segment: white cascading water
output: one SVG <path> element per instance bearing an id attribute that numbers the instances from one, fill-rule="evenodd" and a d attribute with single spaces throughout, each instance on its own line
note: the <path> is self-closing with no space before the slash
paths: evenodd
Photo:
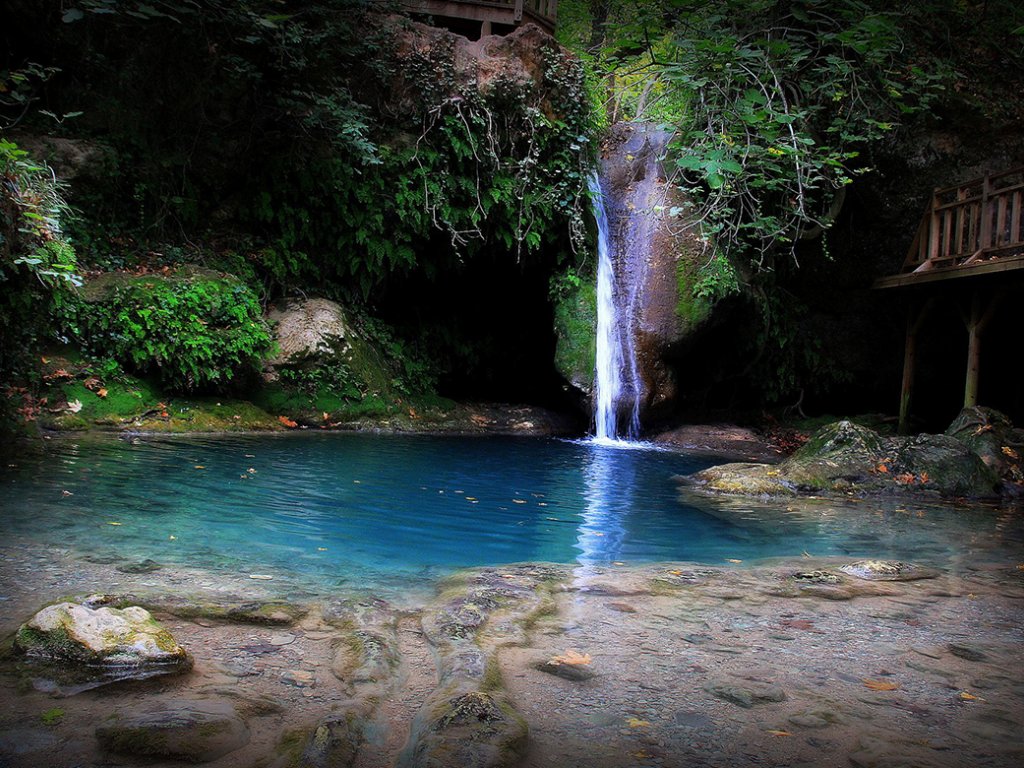
<path id="1" fill-rule="evenodd" d="M 639 426 L 637 397 L 635 391 L 628 392 L 633 401 L 628 429 L 623 436 L 618 433 L 618 414 L 624 389 L 623 376 L 624 360 L 628 354 L 628 370 L 633 373 L 636 368 L 628 324 L 620 321 L 616 304 L 616 282 L 609 229 L 609 222 L 599 179 L 596 173 L 591 175 L 589 184 L 598 231 L 598 259 L 596 300 L 597 306 L 596 368 L 595 385 L 595 437 L 597 441 L 606 442 L 636 438 Z M 630 390 L 637 390 L 634 384 Z"/>

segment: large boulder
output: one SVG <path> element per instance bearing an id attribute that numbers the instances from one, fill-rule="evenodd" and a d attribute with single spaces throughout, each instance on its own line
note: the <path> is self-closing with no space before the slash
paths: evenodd
<path id="1" fill-rule="evenodd" d="M 163 703 L 160 707 L 149 712 L 120 715 L 96 729 L 97 740 L 105 750 L 124 755 L 147 758 L 167 758 L 195 763 L 208 762 L 215 760 L 246 745 L 250 738 L 249 730 L 229 702 L 218 700 L 177 700 Z"/>
<path id="2" fill-rule="evenodd" d="M 999 475 L 1005 483 L 1015 485 L 1018 491 L 1024 490 L 1024 430 L 1016 429 L 1005 415 L 994 409 L 978 406 L 964 408 L 947 430 L 945 434 L 956 439 L 978 454 L 982 461 Z"/>
<path id="3" fill-rule="evenodd" d="M 778 465 L 752 464 L 727 464 L 707 469 L 682 479 L 685 483 L 721 493 L 745 495 L 794 495 L 802 493 L 874 493 L 913 490 L 933 491 L 945 496 L 994 496 L 999 488 L 999 478 L 970 447 L 948 435 L 920 435 L 908 438 L 882 436 L 872 430 L 849 421 L 839 421 L 823 428 L 795 454 Z"/>
<path id="4" fill-rule="evenodd" d="M 337 303 L 321 298 L 285 301 L 270 311 L 267 318 L 273 325 L 278 349 L 276 355 L 267 362 L 273 366 L 301 364 L 306 361 L 343 356 L 350 350 L 352 332 L 342 307 Z"/>
<path id="5" fill-rule="evenodd" d="M 184 648 L 144 608 L 132 606 L 121 609 L 68 602 L 62 602 L 42 609 L 19 629 L 15 638 L 15 648 L 32 659 L 59 664 L 92 668 L 104 676 L 139 678 L 184 671 L 191 668 L 192 660 Z"/>

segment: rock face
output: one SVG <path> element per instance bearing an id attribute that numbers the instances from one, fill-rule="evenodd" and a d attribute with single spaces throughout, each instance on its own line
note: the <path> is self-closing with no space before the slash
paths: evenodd
<path id="1" fill-rule="evenodd" d="M 692 290 L 700 268 L 712 254 L 694 222 L 686 218 L 686 201 L 680 191 L 669 181 L 661 160 L 673 135 L 651 124 L 617 124 L 610 129 L 601 147 L 600 173 L 603 201 L 609 224 L 610 253 L 616 277 L 615 302 L 623 332 L 630 336 L 624 347 L 632 349 L 636 359 L 641 418 L 666 410 L 677 394 L 677 385 L 669 359 L 707 322 L 714 304 L 712 299 L 694 297 Z M 594 330 L 585 335 L 578 326 L 593 305 L 593 287 L 586 291 L 574 290 L 563 301 L 567 307 L 556 307 L 556 365 L 567 381 L 587 392 L 592 384 Z M 589 353 L 589 370 L 583 371 L 580 362 Z"/>
<path id="2" fill-rule="evenodd" d="M 275 366 L 300 364 L 305 361 L 344 355 L 351 347 L 349 340 L 352 335 L 342 307 L 336 303 L 325 299 L 314 298 L 298 301 L 287 302 L 268 313 L 268 320 L 274 323 L 278 354 L 268 363 Z"/>
<path id="3" fill-rule="evenodd" d="M 1017 493 L 1024 493 L 1024 430 L 1016 429 L 1007 417 L 994 409 L 975 406 L 963 410 L 946 431 L 946 435 L 955 438 L 975 452 L 985 464 L 998 474 L 1005 484 L 1014 485 Z"/>
<path id="4" fill-rule="evenodd" d="M 250 737 L 248 727 L 238 716 L 230 703 L 223 701 L 180 700 L 166 703 L 158 710 L 122 717 L 96 728 L 97 739 L 105 750 L 119 754 L 151 758 L 168 758 L 194 763 L 210 762 L 246 745 Z"/>
<path id="5" fill-rule="evenodd" d="M 145 609 L 135 606 L 119 609 L 64 602 L 44 608 L 20 628 L 15 639 L 15 648 L 30 657 L 46 661 L 82 665 L 116 673 L 118 677 L 146 677 L 191 669 L 191 658 L 166 629 L 159 625 Z"/>
<path id="6" fill-rule="evenodd" d="M 991 496 L 996 494 L 1000 479 L 969 446 L 948 435 L 920 435 L 909 438 L 884 437 L 871 430 L 848 421 L 841 421 L 825 426 L 804 446 L 787 460 L 776 466 L 761 464 L 727 464 L 705 470 L 685 478 L 684 482 L 718 492 L 746 495 L 796 495 L 800 493 L 873 493 L 912 490 L 933 491 L 945 496 Z"/>

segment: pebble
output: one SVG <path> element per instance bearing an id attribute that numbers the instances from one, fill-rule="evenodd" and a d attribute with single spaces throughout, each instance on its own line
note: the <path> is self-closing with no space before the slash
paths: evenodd
<path id="1" fill-rule="evenodd" d="M 299 670 L 293 669 L 284 672 L 281 677 L 282 682 L 302 688 L 312 687 L 315 682 L 315 677 L 313 673 L 305 670 Z"/>
<path id="2" fill-rule="evenodd" d="M 285 632 L 286 633 L 275 633 L 268 639 L 268 643 L 274 646 L 284 646 L 292 644 L 296 638 L 294 634 Z"/>

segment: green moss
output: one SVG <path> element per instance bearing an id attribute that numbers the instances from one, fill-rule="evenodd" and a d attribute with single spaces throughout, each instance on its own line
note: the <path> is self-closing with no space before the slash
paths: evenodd
<path id="1" fill-rule="evenodd" d="M 65 710 L 56 706 L 40 714 L 40 719 L 43 724 L 49 726 L 56 726 L 62 721 L 65 715 Z"/>
<path id="2" fill-rule="evenodd" d="M 480 690 L 489 693 L 504 689 L 505 685 L 499 662 L 496 654 L 491 654 L 487 659 L 484 674 L 480 684 Z"/>
<path id="3" fill-rule="evenodd" d="M 151 728 L 139 727 L 126 727 L 113 725 L 102 727 L 98 731 L 101 742 L 106 749 L 118 753 L 135 755 L 154 756 L 167 755 L 169 751 L 167 735 Z"/>
<path id="4" fill-rule="evenodd" d="M 557 338 L 555 353 L 555 367 L 569 381 L 579 388 L 588 390 L 593 387 L 596 355 L 596 331 L 597 323 L 596 284 L 592 279 L 566 287 L 562 296 L 556 300 L 554 308 L 554 321 Z"/>
<path id="5" fill-rule="evenodd" d="M 687 259 L 680 258 L 677 262 L 676 270 L 677 282 L 677 299 L 676 314 L 682 323 L 684 331 L 689 331 L 704 322 L 709 316 L 715 300 L 713 296 L 709 296 L 700 290 L 700 268 Z"/>

